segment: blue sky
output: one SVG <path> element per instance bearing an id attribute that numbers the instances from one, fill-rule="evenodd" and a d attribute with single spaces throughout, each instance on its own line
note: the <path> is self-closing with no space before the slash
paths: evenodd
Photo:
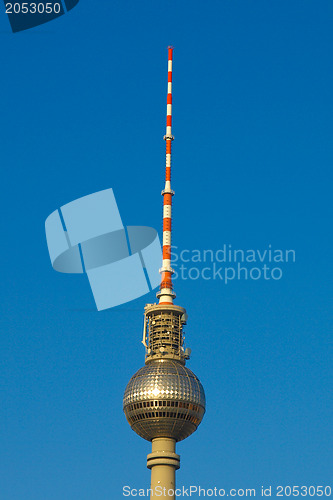
<path id="1" fill-rule="evenodd" d="M 206 390 L 207 412 L 197 432 L 176 447 L 182 458 L 176 484 L 228 488 L 259 488 L 263 485 L 328 485 L 332 478 L 332 380 L 331 253 L 333 33 L 332 28 L 333 6 L 331 2 L 297 1 L 191 1 L 96 2 L 82 0 L 70 13 L 38 28 L 13 34 L 3 8 L 0 15 L 2 101 L 0 123 L 3 209 L 1 348 L 2 402 L 0 412 L 1 455 L 0 488 L 2 500 L 104 500 L 121 497 L 122 486 L 148 488 L 150 475 L 145 462 L 151 446 L 131 431 L 122 412 L 122 394 L 131 375 L 143 365 L 142 324 L 144 303 L 155 301 L 155 292 L 112 310 L 97 312 L 85 277 L 55 273 L 50 264 L 44 233 L 44 220 L 56 208 L 83 195 L 113 187 L 124 224 L 161 227 L 166 95 L 167 45 L 174 45 L 174 110 L 173 131 L 174 244 L 180 249 L 221 249 L 224 244 L 243 249 L 295 249 L 297 262 L 284 265 L 281 280 L 234 280 L 226 285 L 220 280 L 176 280 L 177 303 L 188 310 L 187 344 L 193 349 L 189 367 L 198 375 Z"/>

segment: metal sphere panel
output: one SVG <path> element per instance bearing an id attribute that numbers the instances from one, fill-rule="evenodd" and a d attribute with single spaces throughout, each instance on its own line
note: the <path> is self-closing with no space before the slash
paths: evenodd
<path id="1" fill-rule="evenodd" d="M 177 361 L 167 360 L 152 361 L 138 371 L 130 380 L 125 391 L 123 404 L 126 417 L 133 430 L 146 439 L 150 440 L 156 437 L 171 437 L 179 441 L 193 433 L 202 420 L 205 410 L 205 397 L 203 388 L 198 378 L 187 368 Z"/>
<path id="2" fill-rule="evenodd" d="M 131 402 L 150 399 L 154 399 L 162 397 L 166 399 L 176 399 L 187 400 L 205 407 L 205 397 L 202 385 L 197 377 L 186 367 L 175 361 L 169 360 L 162 360 L 160 361 L 154 361 L 141 368 L 133 376 L 127 386 L 124 396 L 124 406 Z"/>

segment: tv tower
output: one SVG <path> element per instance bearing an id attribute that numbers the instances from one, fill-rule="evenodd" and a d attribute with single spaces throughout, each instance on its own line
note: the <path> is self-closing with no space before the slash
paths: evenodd
<path id="1" fill-rule="evenodd" d="M 165 186 L 163 192 L 163 257 L 160 289 L 156 296 L 160 301 L 156 304 L 146 304 L 144 312 L 143 343 L 146 349 L 145 366 L 137 371 L 130 380 L 125 390 L 123 401 L 123 409 L 131 428 L 141 437 L 152 442 L 152 452 L 147 457 L 147 466 L 151 471 L 151 498 L 156 498 L 156 492 L 163 492 L 160 498 L 174 498 L 175 482 L 175 472 L 180 466 L 180 457 L 175 451 L 176 442 L 183 440 L 195 431 L 202 420 L 205 410 L 205 397 L 204 390 L 198 378 L 184 364 L 190 356 L 190 350 L 184 347 L 184 326 L 187 320 L 186 309 L 173 303 L 176 296 L 173 290 L 171 260 L 171 244 L 172 198 L 174 194 L 171 188 L 171 148 L 173 139 L 172 132 L 172 73 L 173 47 L 168 47 L 168 83 L 166 133 L 164 137 L 166 144 L 166 163 Z"/>

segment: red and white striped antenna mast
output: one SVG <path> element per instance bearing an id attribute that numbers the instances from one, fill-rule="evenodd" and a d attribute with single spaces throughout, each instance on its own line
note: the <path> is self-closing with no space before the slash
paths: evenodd
<path id="1" fill-rule="evenodd" d="M 173 290 L 172 275 L 174 272 L 171 266 L 171 240 L 172 218 L 172 199 L 174 192 L 171 188 L 171 148 L 174 138 L 172 134 L 172 75 L 173 47 L 168 46 L 168 79 L 167 102 L 166 133 L 164 139 L 166 142 L 166 160 L 165 183 L 165 187 L 162 192 L 163 198 L 163 255 L 162 268 L 160 269 L 161 279 L 160 289 L 157 295 L 160 304 L 167 303 L 172 304 L 173 300 L 176 296 Z"/>

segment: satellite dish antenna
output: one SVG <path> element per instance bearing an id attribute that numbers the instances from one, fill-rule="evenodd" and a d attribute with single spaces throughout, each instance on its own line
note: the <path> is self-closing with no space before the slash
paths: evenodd
<path id="1" fill-rule="evenodd" d="M 182 324 L 186 324 L 187 322 L 188 317 L 187 313 L 185 313 L 181 316 L 181 320 Z"/>
<path id="2" fill-rule="evenodd" d="M 191 354 L 191 350 L 190 348 L 186 348 L 185 351 L 185 358 L 188 359 L 189 359 Z"/>

